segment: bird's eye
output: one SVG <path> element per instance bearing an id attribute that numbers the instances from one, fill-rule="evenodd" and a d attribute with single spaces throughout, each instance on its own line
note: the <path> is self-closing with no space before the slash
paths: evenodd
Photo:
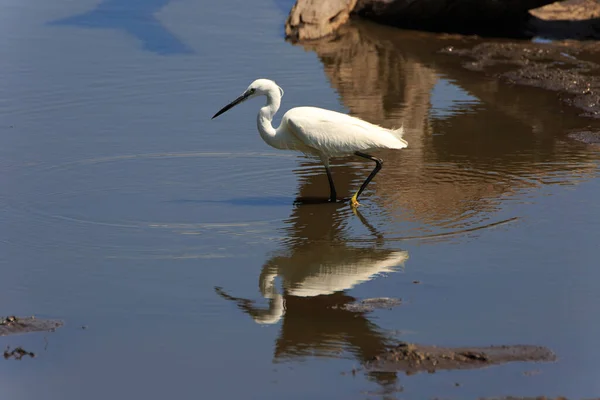
<path id="1" fill-rule="evenodd" d="M 250 90 L 249 88 L 249 93 L 252 94 L 257 90 L 255 88 L 251 88 Z"/>

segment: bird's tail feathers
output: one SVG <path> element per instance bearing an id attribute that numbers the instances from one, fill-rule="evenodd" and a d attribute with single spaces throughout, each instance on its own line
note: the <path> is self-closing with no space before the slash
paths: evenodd
<path id="1" fill-rule="evenodd" d="M 391 129 L 392 133 L 397 137 L 402 139 L 405 132 L 403 124 L 402 124 L 400 128 L 396 129 Z"/>
<path id="2" fill-rule="evenodd" d="M 405 131 L 403 124 L 400 128 L 396 129 L 390 129 L 389 132 L 400 142 L 399 147 L 394 147 L 397 148 L 404 148 L 408 146 L 408 142 L 403 138 Z"/>

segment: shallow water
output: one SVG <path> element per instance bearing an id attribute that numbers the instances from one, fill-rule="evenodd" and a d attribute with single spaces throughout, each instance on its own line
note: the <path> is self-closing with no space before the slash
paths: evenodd
<path id="1" fill-rule="evenodd" d="M 296 47 L 282 40 L 282 26 L 289 3 L 228 1 L 207 7 L 190 1 L 77 2 L 3 2 L 0 17 L 0 174 L 1 270 L 0 313 L 64 319 L 66 325 L 53 333 L 1 337 L 0 346 L 22 346 L 38 357 L 0 362 L 0 385 L 7 399 L 153 398 L 405 398 L 563 395 L 572 398 L 599 396 L 600 323 L 597 317 L 600 278 L 596 258 L 600 224 L 598 150 L 567 139 L 568 131 L 592 124 L 561 105 L 554 94 L 535 89 L 510 87 L 459 68 L 459 60 L 435 52 L 456 40 L 356 23 L 344 29 L 338 38 Z M 378 152 L 385 167 L 366 191 L 357 215 L 345 204 L 298 204 L 294 200 L 327 198 L 329 186 L 319 162 L 269 148 L 255 132 L 256 103 L 244 104 L 213 121 L 209 118 L 257 77 L 274 78 L 284 89 L 283 110 L 307 104 L 348 112 L 387 127 L 405 126 L 409 147 L 399 152 Z M 425 344 L 456 346 L 531 344 L 547 346 L 559 356 L 554 364 L 515 363 L 478 370 L 413 375 L 350 372 L 396 339 Z M 340 196 L 350 196 L 373 167 L 359 159 L 336 160 L 333 174 Z M 345 303 L 372 297 L 402 298 L 401 306 L 367 313 L 342 308 Z"/>

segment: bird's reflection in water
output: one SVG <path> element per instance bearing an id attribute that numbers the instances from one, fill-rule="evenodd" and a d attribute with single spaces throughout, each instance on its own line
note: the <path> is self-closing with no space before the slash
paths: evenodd
<path id="1" fill-rule="evenodd" d="M 236 303 L 239 308 L 260 324 L 273 324 L 281 321 L 281 330 L 275 345 L 274 355 L 275 361 L 307 356 L 339 356 L 347 350 L 362 362 L 384 351 L 391 341 L 376 325 L 369 321 L 367 311 L 344 307 L 357 300 L 346 292 L 357 285 L 375 278 L 380 274 L 393 272 L 403 267 L 409 252 L 387 248 L 382 235 L 357 211 L 355 217 L 347 204 L 330 204 L 299 204 L 295 206 L 286 226 L 286 239 L 282 248 L 271 255 L 263 265 L 259 278 L 259 289 L 263 298 L 268 299 L 268 305 L 258 305 L 252 300 L 235 297 L 221 288 L 216 289 L 219 295 Z M 373 240 L 359 246 L 348 244 L 348 225 L 357 218 L 368 229 Z M 394 386 L 396 379 L 395 373 L 369 375 L 385 387 Z M 322 176 L 316 174 L 301 177 L 301 196 Z M 276 282 L 276 277 L 281 280 L 281 289 Z"/>

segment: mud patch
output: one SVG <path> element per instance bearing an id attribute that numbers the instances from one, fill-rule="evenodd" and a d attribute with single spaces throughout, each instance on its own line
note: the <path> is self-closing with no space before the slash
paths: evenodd
<path id="1" fill-rule="evenodd" d="M 5 350 L 3 355 L 5 359 L 11 359 L 20 360 L 24 357 L 28 356 L 31 358 L 35 358 L 35 353 L 24 350 L 22 347 L 17 347 L 11 351 L 9 346 Z"/>
<path id="2" fill-rule="evenodd" d="M 441 370 L 474 369 L 512 362 L 549 362 L 557 360 L 555 354 L 545 347 L 524 345 L 477 347 L 464 347 L 452 348 L 421 345 L 403 342 L 380 355 L 376 356 L 365 364 L 366 370 L 371 371 L 390 372 L 403 371 L 408 375 L 425 371 L 431 373 Z"/>
<path id="3" fill-rule="evenodd" d="M 600 132 L 586 131 L 582 131 L 578 132 L 569 133 L 567 136 L 572 139 L 586 144 L 600 146 Z"/>
<path id="4" fill-rule="evenodd" d="M 566 103 L 584 111 L 584 116 L 596 118 L 600 118 L 600 65 L 594 62 L 581 60 L 577 57 L 580 52 L 585 51 L 583 47 L 572 46 L 558 42 L 553 44 L 486 42 L 470 48 L 458 48 L 451 46 L 445 47 L 440 51 L 444 54 L 461 56 L 469 59 L 462 64 L 466 69 L 483 72 L 509 83 L 537 87 L 557 92 L 559 97 Z"/>
<path id="5" fill-rule="evenodd" d="M 33 317 L 23 317 L 10 316 L 6 317 L 0 317 L 0 336 L 46 331 L 53 331 L 57 328 L 62 326 L 63 322 L 59 320 L 40 319 Z"/>

